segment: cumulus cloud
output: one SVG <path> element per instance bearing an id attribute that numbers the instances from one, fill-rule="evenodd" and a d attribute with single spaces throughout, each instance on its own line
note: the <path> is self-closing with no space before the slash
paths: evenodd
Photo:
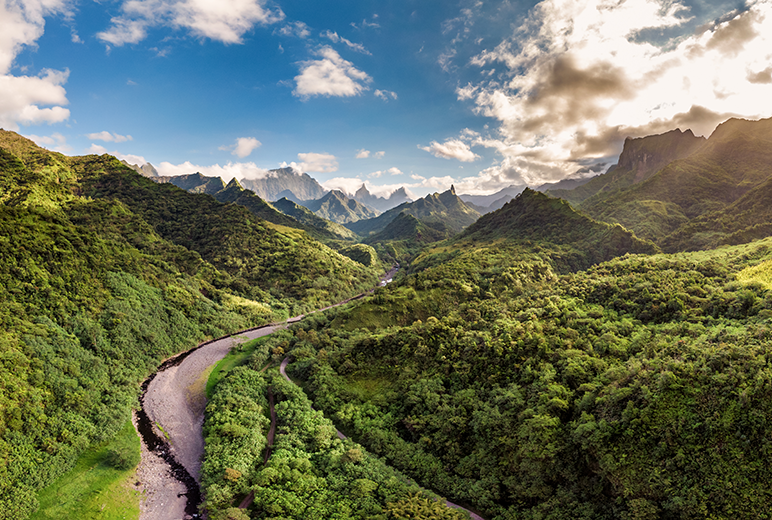
<path id="1" fill-rule="evenodd" d="M 433 154 L 434 156 L 446 159 L 455 159 L 464 162 L 471 162 L 480 157 L 473 152 L 468 144 L 458 139 L 449 139 L 443 143 L 439 143 L 435 141 L 431 142 L 429 146 L 419 146 L 419 148 Z"/>
<path id="2" fill-rule="evenodd" d="M 280 167 L 290 167 L 299 172 L 331 173 L 337 171 L 339 167 L 339 163 L 334 155 L 325 153 L 298 153 L 299 162 L 282 163 Z"/>
<path id="3" fill-rule="evenodd" d="M 159 26 L 168 26 L 175 29 L 186 29 L 196 37 L 212 39 L 228 44 L 241 43 L 243 35 L 258 24 L 265 25 L 276 23 L 284 19 L 284 14 L 279 7 L 269 8 L 265 0 L 125 0 L 121 8 L 121 15 L 111 19 L 111 25 L 108 29 L 97 34 L 98 39 L 115 46 L 137 43 L 145 38 L 150 27 Z"/>
<path id="4" fill-rule="evenodd" d="M 295 96 L 305 99 L 316 96 L 337 97 L 347 97 L 356 96 L 369 88 L 365 85 L 373 80 L 364 72 L 359 70 L 350 62 L 343 59 L 332 47 L 324 46 L 316 52 L 320 59 L 304 61 L 300 63 L 301 74 L 295 77 L 296 87 L 293 92 Z"/>
<path id="5" fill-rule="evenodd" d="M 10 74 L 13 65 L 17 55 L 24 47 L 33 45 L 44 33 L 45 17 L 57 14 L 67 14 L 69 6 L 67 0 L 40 0 L 21 2 L 1 2 L 0 7 L 0 127 L 16 131 L 19 124 L 25 125 L 62 122 L 69 118 L 70 111 L 62 106 L 68 104 L 65 90 L 62 85 L 68 80 L 69 70 L 59 71 L 45 69 L 36 76 L 27 75 L 17 76 Z"/>
<path id="6" fill-rule="evenodd" d="M 357 152 L 354 158 L 361 159 L 369 158 L 371 152 L 369 150 L 363 149 L 359 149 L 361 150 L 357 150 Z"/>
<path id="7" fill-rule="evenodd" d="M 226 145 L 219 147 L 220 150 L 227 151 L 231 151 L 231 154 L 240 158 L 244 158 L 250 155 L 254 150 L 263 145 L 260 141 L 253 137 L 241 137 L 236 139 L 236 143 L 232 145 Z"/>
<path id="8" fill-rule="evenodd" d="M 398 97 L 396 92 L 385 90 L 381 90 L 377 89 L 374 91 L 374 95 L 379 98 L 387 102 L 390 98 L 396 100 Z"/>
<path id="9" fill-rule="evenodd" d="M 63 153 L 68 153 L 72 151 L 72 147 L 68 145 L 66 137 L 60 133 L 56 132 L 49 136 L 26 135 L 27 138 L 30 139 L 40 146 L 49 149 Z"/>
<path id="10" fill-rule="evenodd" d="M 319 35 L 330 40 L 334 43 L 343 43 L 352 50 L 363 54 L 372 55 L 363 45 L 358 43 L 354 43 L 349 40 L 338 35 L 337 32 L 333 32 L 328 30 Z"/>
<path id="11" fill-rule="evenodd" d="M 478 175 L 480 186 L 526 181 L 534 183 L 562 178 L 576 171 L 582 159 L 610 160 L 620 152 L 625 137 L 649 135 L 677 128 L 690 128 L 698 135 L 707 135 L 722 121 L 731 115 L 752 118 L 772 116 L 772 0 L 751 0 L 744 9 L 726 15 L 690 33 L 685 28 L 692 15 L 683 4 L 666 0 L 625 0 L 617 3 L 604 0 L 542 0 L 510 38 L 472 58 L 472 64 L 480 67 L 481 79 L 458 88 L 458 99 L 472 102 L 475 113 L 498 121 L 498 126 L 490 136 L 469 136 L 472 145 L 489 147 L 501 154 L 498 162 Z"/>
<path id="12" fill-rule="evenodd" d="M 384 151 L 378 151 L 373 154 L 373 157 L 377 159 L 380 159 L 384 157 L 386 152 Z"/>
<path id="13" fill-rule="evenodd" d="M 129 135 L 124 136 L 116 133 L 111 133 L 107 131 L 102 131 L 102 132 L 86 134 L 86 138 L 87 137 L 92 140 L 99 140 L 107 142 L 112 142 L 119 143 L 133 140 L 133 136 Z"/>
<path id="14" fill-rule="evenodd" d="M 39 76 L 26 76 L 0 75 L 0 127 L 12 130 L 17 130 L 19 124 L 28 125 L 46 123 L 51 124 L 66 121 L 69 117 L 70 111 L 62 106 L 68 104 L 65 90 L 63 86 L 69 75 L 69 71 L 44 70 Z"/>
<path id="15" fill-rule="evenodd" d="M 241 179 L 261 179 L 275 175 L 268 170 L 262 168 L 251 162 L 246 163 L 236 162 L 229 162 L 224 165 L 217 164 L 206 166 L 192 164 L 188 161 L 177 165 L 164 161 L 156 168 L 161 176 L 174 176 L 194 173 L 198 172 L 206 176 L 213 177 L 221 177 L 226 183 L 234 178 Z"/>

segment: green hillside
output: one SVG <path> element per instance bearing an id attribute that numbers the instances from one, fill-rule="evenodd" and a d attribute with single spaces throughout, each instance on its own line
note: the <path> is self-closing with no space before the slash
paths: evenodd
<path id="1" fill-rule="evenodd" d="M 498 210 L 485 215 L 469 227 L 459 236 L 459 240 L 465 240 L 476 242 L 500 239 L 542 241 L 557 244 L 577 244 L 580 248 L 585 244 L 593 243 L 593 262 L 603 261 L 627 252 L 634 253 L 652 253 L 657 252 L 653 245 L 635 238 L 633 234 L 619 226 L 595 221 L 573 209 L 566 201 L 550 198 L 543 194 L 527 188 L 523 193 Z M 609 252 L 599 245 L 603 243 L 608 244 Z M 619 247 L 621 252 L 612 250 Z"/>
<path id="2" fill-rule="evenodd" d="M 339 224 L 320 217 L 307 208 L 292 201 L 286 198 L 282 198 L 270 204 L 284 214 L 292 217 L 300 223 L 325 231 L 340 239 L 356 239 L 356 234 Z"/>
<path id="3" fill-rule="evenodd" d="M 377 280 L 374 273 L 295 231 L 277 231 L 238 206 L 220 204 L 209 196 L 190 194 L 174 186 L 152 183 L 110 156 L 68 157 L 45 150 L 12 132 L 0 132 L 0 345 L 0 461 L 0 518 L 26 519 L 37 507 L 36 491 L 71 469 L 79 454 L 114 437 L 128 421 L 131 407 L 135 405 L 140 382 L 164 359 L 203 340 L 286 317 L 291 310 L 307 309 L 340 296 L 349 296 Z"/>
<path id="4" fill-rule="evenodd" d="M 480 215 L 477 211 L 468 206 L 457 196 L 453 187 L 444 193 L 434 193 L 413 202 L 404 203 L 386 212 L 375 218 L 353 222 L 345 226 L 363 237 L 382 230 L 400 214 L 407 213 L 427 224 L 444 226 L 453 232 L 458 232 L 473 223 Z"/>
<path id="5" fill-rule="evenodd" d="M 374 273 L 296 230 L 278 227 L 254 216 L 246 207 L 235 204 L 223 204 L 205 194 L 191 194 L 173 186 L 155 183 L 126 169 L 110 171 L 106 174 L 89 175 L 90 162 L 100 163 L 104 158 L 89 158 L 84 162 L 84 193 L 94 198 L 107 198 L 121 201 L 132 211 L 149 222 L 160 235 L 168 240 L 198 253 L 213 265 L 232 277 L 231 284 L 250 297 L 262 299 L 266 295 L 293 300 L 292 312 L 315 308 L 338 300 L 372 284 L 376 278 Z M 264 202 L 255 197 L 252 201 Z"/>
<path id="6" fill-rule="evenodd" d="M 296 360 L 290 371 L 309 390 L 315 405 L 356 441 L 426 487 L 472 506 L 489 518 L 564 518 L 593 520 L 627 518 L 760 518 L 770 510 L 767 418 L 772 412 L 772 388 L 765 359 L 771 354 L 772 293 L 758 283 L 740 284 L 736 280 L 747 267 L 769 264 L 772 243 L 769 239 L 749 245 L 680 255 L 626 255 L 583 271 L 559 275 L 553 253 L 542 245 L 530 258 L 513 250 L 481 247 L 424 269 L 382 289 L 357 307 L 333 312 L 296 328 L 290 338 L 282 337 L 267 347 L 279 345 Z"/>

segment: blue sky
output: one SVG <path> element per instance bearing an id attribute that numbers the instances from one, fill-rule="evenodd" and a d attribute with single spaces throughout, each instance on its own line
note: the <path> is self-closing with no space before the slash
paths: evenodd
<path id="1" fill-rule="evenodd" d="M 256 177 L 282 165 L 294 165 L 329 186 L 352 191 L 364 182 L 377 193 L 405 185 L 417 196 L 456 185 L 459 192 L 488 193 L 511 184 L 534 184 L 561 179 L 590 164 L 613 164 L 625 138 L 687 127 L 705 136 L 729 116 L 756 118 L 772 116 L 772 0 L 750 2 L 554 0 L 538 2 L 433 1 L 421 0 L 394 1 L 134 0 L 112 1 L 36 0 L 0 0 L 0 126 L 28 135 L 42 145 L 72 155 L 109 152 L 133 162 L 151 161 L 163 174 L 202 173 L 230 177 Z"/>

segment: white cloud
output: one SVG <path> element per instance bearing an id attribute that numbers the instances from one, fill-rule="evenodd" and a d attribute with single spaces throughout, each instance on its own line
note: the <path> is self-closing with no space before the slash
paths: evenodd
<path id="1" fill-rule="evenodd" d="M 175 29 L 180 28 L 187 29 L 196 37 L 212 39 L 228 44 L 241 43 L 243 35 L 257 24 L 268 25 L 284 20 L 284 13 L 278 8 L 268 8 L 266 0 L 125 0 L 121 8 L 122 14 L 111 19 L 111 27 L 96 36 L 103 41 L 119 47 L 125 44 L 137 43 L 146 37 L 148 28 L 156 26 L 168 26 Z"/>
<path id="2" fill-rule="evenodd" d="M 129 135 L 124 136 L 116 133 L 111 133 L 107 131 L 101 131 L 103 132 L 86 134 L 86 138 L 87 137 L 92 140 L 99 140 L 107 142 L 112 142 L 119 143 L 133 140 L 133 136 Z"/>
<path id="3" fill-rule="evenodd" d="M 254 150 L 263 145 L 260 141 L 253 137 L 241 137 L 236 139 L 236 143 L 232 145 L 226 145 L 219 147 L 220 150 L 231 151 L 231 154 L 240 158 L 244 158 L 250 155 Z"/>
<path id="4" fill-rule="evenodd" d="M 497 150 L 502 160 L 480 174 L 481 186 L 496 179 L 505 184 L 518 179 L 534 183 L 562 178 L 578 170 L 578 160 L 611 158 L 620 152 L 625 137 L 659 133 L 676 128 L 690 128 L 698 135 L 709 134 L 716 125 L 732 115 L 753 118 L 772 116 L 772 76 L 768 75 L 772 54 L 772 0 L 751 0 L 742 10 L 730 13 L 690 34 L 685 28 L 692 15 L 684 5 L 670 0 L 626 0 L 620 3 L 603 0 L 543 0 L 510 38 L 478 54 L 471 62 L 481 67 L 481 80 L 457 89 L 458 99 L 471 101 L 477 114 L 498 120 L 497 134 L 471 142 Z"/>
<path id="5" fill-rule="evenodd" d="M 297 165 L 297 169 L 304 172 L 329 173 L 334 172 L 338 170 L 339 165 L 335 156 L 330 154 L 322 153 L 299 153 L 298 157 L 301 162 Z"/>
<path id="6" fill-rule="evenodd" d="M 396 100 L 398 97 L 396 92 L 385 90 L 381 90 L 377 89 L 374 91 L 374 95 L 379 98 L 385 101 L 389 101 L 389 98 Z"/>
<path id="7" fill-rule="evenodd" d="M 70 112 L 62 106 L 68 104 L 65 90 L 62 86 L 67 80 L 70 71 L 57 71 L 45 69 L 37 76 L 24 75 L 16 76 L 10 74 L 15 58 L 24 47 L 33 45 L 43 35 L 46 17 L 58 14 L 68 14 L 69 3 L 65 0 L 37 0 L 33 1 L 7 1 L 0 3 L 0 127 L 16 131 L 19 124 L 27 125 L 45 123 L 56 123 L 68 120 Z"/>
<path id="8" fill-rule="evenodd" d="M 367 175 L 371 178 L 380 178 L 384 174 L 388 174 L 392 176 L 401 175 L 405 174 L 399 168 L 393 167 L 386 170 L 382 170 L 373 172 Z"/>
<path id="9" fill-rule="evenodd" d="M 142 156 L 131 154 L 124 154 L 117 151 L 109 151 L 103 146 L 92 143 L 90 147 L 84 153 L 101 155 L 106 154 L 112 155 L 120 160 L 124 160 L 130 164 L 135 164 L 141 166 L 149 162 Z"/>
<path id="10" fill-rule="evenodd" d="M 310 34 L 310 31 L 307 25 L 304 22 L 298 21 L 296 22 L 290 23 L 284 26 L 278 31 L 281 35 L 289 37 L 295 37 L 303 39 L 307 38 Z"/>
<path id="11" fill-rule="evenodd" d="M 371 53 L 365 49 L 363 45 L 358 43 L 354 43 L 349 40 L 338 35 L 337 32 L 332 32 L 328 30 L 320 34 L 320 36 L 328 39 L 335 43 L 343 43 L 351 49 L 362 54 L 371 55 Z"/>
<path id="12" fill-rule="evenodd" d="M 373 154 L 373 157 L 377 159 L 380 159 L 384 157 L 386 152 L 384 151 L 378 151 Z"/>
<path id="13" fill-rule="evenodd" d="M 72 151 L 72 149 L 67 143 L 67 138 L 60 133 L 56 132 L 49 136 L 28 135 L 24 136 L 32 140 L 38 145 L 42 147 L 63 153 L 68 153 Z"/>
<path id="14" fill-rule="evenodd" d="M 431 142 L 429 146 L 423 147 L 419 146 L 419 148 L 433 154 L 434 156 L 446 159 L 455 159 L 464 162 L 471 162 L 480 157 L 472 152 L 469 145 L 458 139 L 449 139 L 443 143 L 439 143 L 435 141 Z"/>
<path id="15" fill-rule="evenodd" d="M 360 159 L 369 158 L 371 152 L 369 150 L 363 149 L 359 149 L 361 150 L 357 150 L 357 152 L 355 156 L 355 158 Z"/>
<path id="16" fill-rule="evenodd" d="M 226 183 L 234 178 L 243 179 L 260 179 L 268 177 L 272 175 L 271 171 L 258 167 L 254 162 L 242 163 L 237 163 L 229 162 L 225 165 L 218 164 L 207 166 L 195 165 L 188 161 L 177 165 L 164 161 L 156 168 L 161 176 L 174 176 L 199 172 L 206 176 L 213 177 L 221 177 Z"/>
<path id="17" fill-rule="evenodd" d="M 359 95 L 363 91 L 368 89 L 365 84 L 371 82 L 371 78 L 365 73 L 355 68 L 352 63 L 341 58 L 333 48 L 324 46 L 315 53 L 322 59 L 301 62 L 301 74 L 295 77 L 296 87 L 292 94 L 304 99 L 315 96 L 326 96 L 347 97 Z"/>
<path id="18" fill-rule="evenodd" d="M 18 124 L 28 125 L 45 123 L 52 124 L 67 120 L 70 114 L 69 110 L 60 105 L 68 104 L 65 90 L 62 86 L 68 78 L 69 71 L 62 71 L 44 70 L 40 76 L 24 76 L 0 75 L 0 127 L 12 130 L 18 129 Z"/>

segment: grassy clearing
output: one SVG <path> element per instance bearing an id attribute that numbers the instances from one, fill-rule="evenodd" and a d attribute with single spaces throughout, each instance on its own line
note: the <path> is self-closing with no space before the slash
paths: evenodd
<path id="1" fill-rule="evenodd" d="M 768 289 L 772 289 L 772 260 L 768 260 L 755 266 L 749 267 L 741 271 L 737 275 L 737 279 L 744 283 L 758 282 Z"/>
<path id="2" fill-rule="evenodd" d="M 232 369 L 247 362 L 250 357 L 261 344 L 266 340 L 267 335 L 250 341 L 235 347 L 221 360 L 216 364 L 209 374 L 206 384 L 206 394 L 208 400 L 213 394 L 214 389 L 218 382 Z"/>
<path id="3" fill-rule="evenodd" d="M 140 440 L 131 422 L 128 420 L 115 439 L 100 446 L 94 447 L 80 456 L 73 470 L 42 490 L 39 495 L 40 509 L 32 516 L 30 520 L 54 520 L 69 519 L 90 520 L 94 519 L 109 520 L 138 519 L 140 495 L 132 486 L 136 478 L 136 467 L 124 470 L 116 469 L 107 462 L 111 450 L 128 446 L 135 451 L 138 459 L 140 448 Z"/>
<path id="4" fill-rule="evenodd" d="M 371 402 L 377 405 L 386 405 L 392 396 L 395 386 L 391 380 L 385 377 L 380 377 L 372 375 L 366 376 L 355 376 L 345 380 L 345 387 L 348 393 L 363 402 Z"/>

